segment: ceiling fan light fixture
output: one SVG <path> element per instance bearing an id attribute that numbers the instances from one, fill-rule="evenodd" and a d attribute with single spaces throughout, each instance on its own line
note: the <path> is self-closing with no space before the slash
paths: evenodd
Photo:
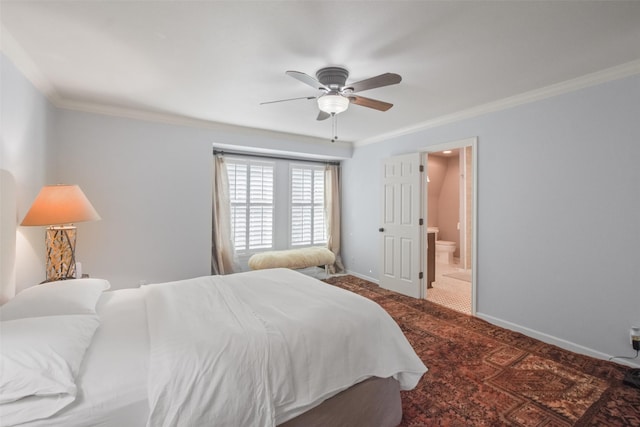
<path id="1" fill-rule="evenodd" d="M 331 114 L 338 114 L 347 110 L 349 106 L 349 99 L 343 96 L 334 94 L 325 94 L 327 95 L 320 96 L 317 100 L 318 106 L 320 110 L 326 113 Z"/>

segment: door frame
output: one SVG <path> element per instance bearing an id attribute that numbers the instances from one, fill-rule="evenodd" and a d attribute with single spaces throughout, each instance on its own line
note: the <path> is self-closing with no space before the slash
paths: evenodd
<path id="1" fill-rule="evenodd" d="M 478 201 L 477 192 L 478 170 L 478 137 L 471 137 L 463 139 L 428 146 L 419 150 L 422 155 L 452 149 L 461 149 L 471 145 L 472 157 L 472 218 L 471 249 L 472 258 L 471 267 L 472 271 L 471 284 L 471 313 L 474 317 L 476 313 L 477 291 L 477 239 L 478 233 L 477 212 Z M 422 185 L 421 197 L 424 197 L 423 205 L 425 224 L 429 223 L 427 218 L 428 212 L 425 208 L 428 198 L 428 185 Z M 422 239 L 421 248 L 421 263 L 427 255 L 426 239 Z M 428 175 L 428 165 L 424 166 Z M 423 291 L 425 298 L 427 293 Z"/>

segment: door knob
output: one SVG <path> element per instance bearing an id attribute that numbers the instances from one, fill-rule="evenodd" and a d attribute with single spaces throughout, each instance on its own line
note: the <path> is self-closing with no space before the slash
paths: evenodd
<path id="1" fill-rule="evenodd" d="M 379 228 L 379 232 L 384 232 L 384 228 Z"/>

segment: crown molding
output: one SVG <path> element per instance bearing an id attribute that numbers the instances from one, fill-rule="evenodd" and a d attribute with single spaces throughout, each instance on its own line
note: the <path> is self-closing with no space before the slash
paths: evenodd
<path id="1" fill-rule="evenodd" d="M 53 104 L 61 109 L 108 116 L 180 126 L 212 130 L 247 136 L 253 134 L 280 140 L 287 140 L 327 146 L 327 139 L 277 131 L 218 122 L 181 116 L 175 114 L 112 106 L 94 103 L 69 100 L 58 98 Z M 334 142 L 331 144 L 351 151 L 353 146 L 350 142 Z"/>
<path id="2" fill-rule="evenodd" d="M 391 132 L 354 142 L 354 147 L 360 147 L 405 135 L 455 122 L 506 109 L 578 90 L 584 88 L 635 75 L 640 73 L 640 59 L 552 85 L 481 105 L 454 113 L 442 116 Z"/>
<path id="3" fill-rule="evenodd" d="M 0 49 L 5 55 L 25 77 L 29 81 L 54 104 L 60 98 L 54 87 L 49 80 L 44 75 L 26 52 L 5 27 L 0 24 Z"/>

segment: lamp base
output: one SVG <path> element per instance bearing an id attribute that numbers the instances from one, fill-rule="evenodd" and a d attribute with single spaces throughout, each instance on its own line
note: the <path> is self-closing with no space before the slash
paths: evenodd
<path id="1" fill-rule="evenodd" d="M 47 250 L 46 273 L 46 280 L 42 283 L 68 279 L 74 279 L 76 274 L 75 256 L 76 230 L 76 226 L 52 226 L 47 228 L 46 233 L 46 246 Z"/>

